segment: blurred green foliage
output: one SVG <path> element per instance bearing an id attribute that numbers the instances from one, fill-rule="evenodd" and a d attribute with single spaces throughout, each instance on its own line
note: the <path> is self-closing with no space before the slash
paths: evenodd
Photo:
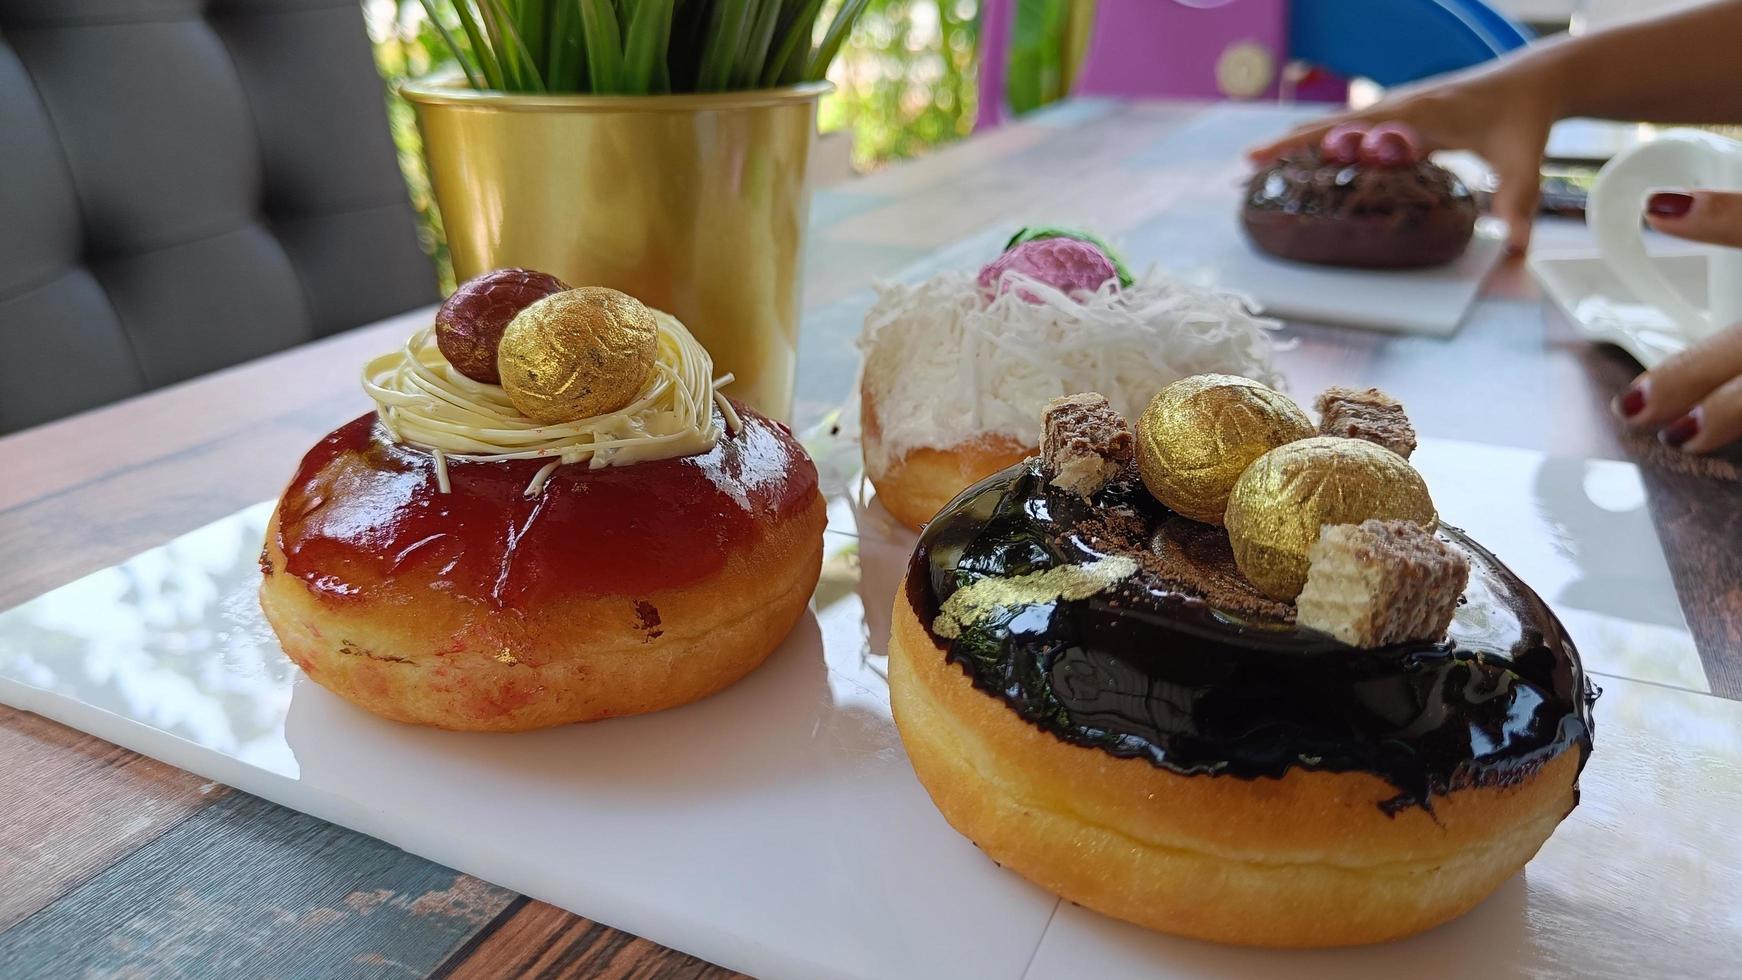
<path id="1" fill-rule="evenodd" d="M 855 164 L 867 170 L 889 161 L 918 155 L 933 147 L 966 135 L 972 129 L 976 105 L 977 0 L 871 0 L 828 77 L 837 84 L 837 92 L 823 103 L 819 119 L 822 130 L 849 129 L 854 133 Z"/>
<path id="2" fill-rule="evenodd" d="M 1062 95 L 1065 84 L 1065 59 L 1062 39 L 1069 25 L 1070 4 L 1064 0 L 1017 0 L 1010 49 L 1006 89 L 1008 105 L 1013 112 L 1020 114 L 1054 101 Z"/>
<path id="3" fill-rule="evenodd" d="M 450 58 L 446 43 L 422 13 L 418 0 L 401 0 L 397 3 L 364 3 L 378 69 L 388 85 L 386 97 L 390 129 L 413 206 L 419 217 L 419 236 L 424 249 L 436 261 L 443 295 L 452 291 L 454 284 L 451 262 L 438 210 L 435 206 L 413 110 L 398 94 L 397 82 L 424 75 Z"/>

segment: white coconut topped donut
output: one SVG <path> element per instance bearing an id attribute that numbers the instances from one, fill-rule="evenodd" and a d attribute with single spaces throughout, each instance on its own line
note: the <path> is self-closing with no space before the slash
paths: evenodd
<path id="1" fill-rule="evenodd" d="M 886 507 L 901 521 L 917 527 L 962 489 L 1037 449 L 1041 411 L 1050 399 L 1078 391 L 1101 391 L 1122 414 L 1139 414 L 1153 392 L 1182 377 L 1206 373 L 1233 374 L 1278 384 L 1272 361 L 1276 321 L 1257 316 L 1247 298 L 1185 281 L 1153 269 L 1122 283 L 1121 266 L 1091 241 L 1057 237 L 1019 241 L 979 274 L 949 271 L 917 284 L 882 284 L 858 342 L 865 356 L 861 384 L 865 468 Z"/>

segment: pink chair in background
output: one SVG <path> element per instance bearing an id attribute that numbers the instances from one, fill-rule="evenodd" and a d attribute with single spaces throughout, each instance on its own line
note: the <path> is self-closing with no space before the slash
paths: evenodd
<path id="1" fill-rule="evenodd" d="M 1279 93 L 1280 70 L 1287 48 L 1287 0 L 1098 0 L 1094 27 L 1075 90 L 1076 94 L 1122 97 L 1163 97 L 1187 99 L 1274 98 Z"/>
<path id="2" fill-rule="evenodd" d="M 1072 94 L 1126 97 L 1225 98 L 1230 94 L 1218 87 L 1218 68 L 1255 91 L 1245 91 L 1245 97 L 1275 97 L 1278 91 L 1278 63 L 1287 41 L 1287 0 L 1097 0 L 1094 29 Z M 1015 0 L 982 0 L 982 51 L 977 128 L 1000 125 L 1009 117 L 1004 101 Z M 1260 73 L 1269 76 L 1254 87 L 1250 81 Z"/>

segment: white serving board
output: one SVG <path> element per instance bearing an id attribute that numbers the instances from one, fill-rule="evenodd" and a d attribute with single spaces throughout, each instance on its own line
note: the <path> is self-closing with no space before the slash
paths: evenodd
<path id="1" fill-rule="evenodd" d="M 1543 590 L 1581 644 L 1591 669 L 1643 680 L 1598 679 L 1610 690 L 1598 707 L 1598 748 L 1585 780 L 1585 800 L 1526 873 L 1465 920 L 1406 943 L 1331 953 L 1266 953 L 1160 938 L 1068 906 L 995 866 L 943 822 L 913 776 L 889 718 L 883 670 L 889 606 L 913 539 L 868 498 L 839 499 L 832 508 L 825 571 L 812 611 L 762 670 L 719 696 L 673 712 L 516 736 L 439 733 L 376 720 L 302 679 L 279 651 L 253 600 L 263 504 L 0 614 L 0 699 L 240 789 L 380 838 L 451 867 L 722 964 L 765 978 L 1290 975 L 1308 967 L 1324 975 L 1637 976 L 1657 967 L 1714 963 L 1713 952 L 1742 947 L 1742 843 L 1724 831 L 1742 810 L 1742 705 L 1708 696 L 1631 465 L 1433 441 L 1416 454 L 1446 520 L 1467 526 Z"/>
<path id="2" fill-rule="evenodd" d="M 1238 193 L 1200 213 L 1201 203 L 1172 209 L 1156 223 L 1134 234 L 1131 251 L 1140 257 L 1160 250 L 1162 264 L 1190 278 L 1246 294 L 1269 316 L 1400 333 L 1445 337 L 1457 331 L 1487 276 L 1505 252 L 1501 232 L 1484 218 L 1468 250 L 1455 263 L 1431 269 L 1393 271 L 1345 269 L 1283 261 L 1257 251 L 1244 237 L 1237 220 Z M 1188 250 L 1155 242 L 1157 235 L 1177 236 L 1191 242 Z"/>
<path id="3" fill-rule="evenodd" d="M 1282 261 L 1255 250 L 1243 237 L 1211 258 L 1219 284 L 1251 295 L 1269 316 L 1403 333 L 1448 336 L 1462 323 L 1485 278 L 1504 253 L 1504 243 L 1498 232 L 1484 227 L 1457 262 L 1431 269 L 1386 271 L 1342 269 Z"/>

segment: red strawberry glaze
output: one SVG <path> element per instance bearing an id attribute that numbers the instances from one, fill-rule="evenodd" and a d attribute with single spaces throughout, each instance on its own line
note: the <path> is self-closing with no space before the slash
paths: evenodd
<path id="1" fill-rule="evenodd" d="M 632 595 L 688 585 L 720 571 L 732 551 L 761 536 L 762 528 L 806 510 L 818 494 L 816 468 L 785 426 L 738 405 L 744 428 L 704 454 L 590 470 L 585 463 L 559 466 L 538 496 L 528 500 L 522 493 L 546 460 L 448 463 L 451 493 L 439 493 L 431 454 L 393 443 L 372 413 L 336 429 L 310 450 L 280 501 L 278 543 L 286 556 L 286 570 L 331 602 L 357 597 L 381 598 L 411 585 L 446 590 L 498 610 L 520 611 L 567 596 Z"/>

